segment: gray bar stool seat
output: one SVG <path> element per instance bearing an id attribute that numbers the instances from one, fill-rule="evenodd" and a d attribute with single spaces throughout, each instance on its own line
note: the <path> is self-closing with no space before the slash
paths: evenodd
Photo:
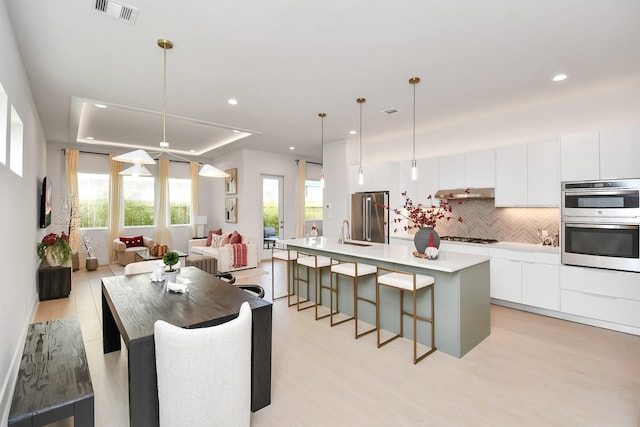
<path id="1" fill-rule="evenodd" d="M 378 267 L 376 278 L 376 298 L 378 302 L 376 306 L 376 324 L 378 349 L 399 337 L 403 336 L 403 315 L 408 315 L 412 317 L 413 321 L 413 360 L 415 365 L 423 359 L 436 350 L 434 336 L 434 285 L 435 281 L 434 277 L 412 273 L 393 270 L 381 267 Z M 400 290 L 400 333 L 382 342 L 380 338 L 380 286 L 386 286 Z M 417 320 L 424 321 L 430 323 L 431 329 L 431 349 L 425 353 L 418 357 L 417 352 Z M 430 290 L 430 304 L 431 306 L 430 317 L 417 316 L 417 292 L 423 289 Z M 403 292 L 411 292 L 413 299 L 413 312 L 408 312 L 404 310 L 404 301 Z"/>
<path id="2" fill-rule="evenodd" d="M 374 327 L 364 332 L 360 333 L 358 329 L 358 310 L 360 300 L 377 306 L 377 302 L 366 298 L 359 296 L 358 289 L 358 279 L 361 277 L 376 274 L 377 270 L 376 266 L 337 259 L 333 259 L 339 263 L 331 266 L 331 270 L 332 274 L 331 279 L 331 306 L 333 306 L 333 297 L 334 291 L 336 296 L 336 311 L 338 306 L 338 301 L 339 295 L 338 291 L 339 277 L 340 275 L 349 277 L 353 279 L 353 286 L 354 316 L 338 321 L 334 322 L 333 318 L 334 314 L 332 310 L 331 317 L 331 327 L 351 320 L 355 320 L 355 338 L 358 338 L 369 333 L 376 331 L 376 328 Z M 333 277 L 334 273 L 336 278 L 336 287 L 333 286 Z"/>

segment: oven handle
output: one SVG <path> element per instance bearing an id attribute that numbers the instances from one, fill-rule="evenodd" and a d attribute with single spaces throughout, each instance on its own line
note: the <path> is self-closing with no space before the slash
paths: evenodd
<path id="1" fill-rule="evenodd" d="M 565 196 L 600 196 L 633 195 L 638 195 L 638 190 L 628 190 L 606 191 L 600 191 L 596 190 L 590 191 L 578 191 L 564 190 Z"/>
<path id="2" fill-rule="evenodd" d="M 581 223 L 569 223 L 565 222 L 564 225 L 565 227 L 578 228 L 592 228 L 605 229 L 628 230 L 632 230 L 636 229 L 637 230 L 640 226 L 638 225 L 629 225 L 607 224 Z"/>

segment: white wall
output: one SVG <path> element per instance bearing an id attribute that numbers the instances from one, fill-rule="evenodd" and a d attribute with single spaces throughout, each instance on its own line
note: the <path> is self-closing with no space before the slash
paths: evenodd
<path id="1" fill-rule="evenodd" d="M 39 204 L 40 188 L 45 172 L 46 143 L 27 78 L 12 32 L 4 0 L 0 4 L 0 50 L 2 57 L 0 61 L 0 81 L 8 95 L 10 104 L 14 106 L 24 124 L 24 157 L 22 178 L 9 170 L 9 165 L 0 164 L 0 181 L 3 202 L 0 211 L 0 231 L 3 243 L 0 247 L 0 259 L 4 263 L 3 278 L 0 282 L 0 322 L 3 326 L 0 330 L 0 423 L 6 425 L 15 378 L 27 328 L 37 307 L 36 280 L 39 262 L 36 252 L 36 245 L 47 231 L 39 229 Z M 7 147 L 7 160 L 10 153 Z"/>

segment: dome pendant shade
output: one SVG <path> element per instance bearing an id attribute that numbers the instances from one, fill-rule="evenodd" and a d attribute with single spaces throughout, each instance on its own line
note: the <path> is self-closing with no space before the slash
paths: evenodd
<path id="1" fill-rule="evenodd" d="M 230 176 L 226 173 L 216 168 L 209 164 L 204 164 L 206 165 L 203 165 L 199 172 L 200 177 L 201 176 L 210 177 L 228 177 Z"/>
<path id="2" fill-rule="evenodd" d="M 144 164 L 156 164 L 155 160 L 144 150 L 138 149 L 118 156 L 114 156 L 113 160 L 121 162 L 132 163 L 139 165 Z"/>

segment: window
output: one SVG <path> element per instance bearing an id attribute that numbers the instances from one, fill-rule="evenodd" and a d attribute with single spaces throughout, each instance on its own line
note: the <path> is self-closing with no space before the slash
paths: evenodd
<path id="1" fill-rule="evenodd" d="M 154 216 L 155 196 L 154 186 L 155 182 L 153 177 L 144 177 L 124 176 L 123 183 L 124 215 L 124 226 L 154 226 Z"/>
<path id="2" fill-rule="evenodd" d="M 191 179 L 181 179 L 169 178 L 170 225 L 177 225 L 190 224 L 191 208 Z"/>
<path id="3" fill-rule="evenodd" d="M 9 159 L 10 169 L 19 176 L 22 177 L 23 169 L 23 123 L 17 112 L 13 106 L 11 106 L 10 141 L 10 155 Z"/>
<path id="4" fill-rule="evenodd" d="M 305 220 L 322 220 L 323 193 L 320 181 L 310 180 L 305 180 Z"/>
<path id="5" fill-rule="evenodd" d="M 98 174 L 78 173 L 78 199 L 80 214 L 81 228 L 106 228 L 109 215 L 109 175 L 105 174 Z"/>
<path id="6" fill-rule="evenodd" d="M 0 83 L 0 163 L 6 164 L 7 131 L 8 123 L 8 97 L 2 85 Z"/>

